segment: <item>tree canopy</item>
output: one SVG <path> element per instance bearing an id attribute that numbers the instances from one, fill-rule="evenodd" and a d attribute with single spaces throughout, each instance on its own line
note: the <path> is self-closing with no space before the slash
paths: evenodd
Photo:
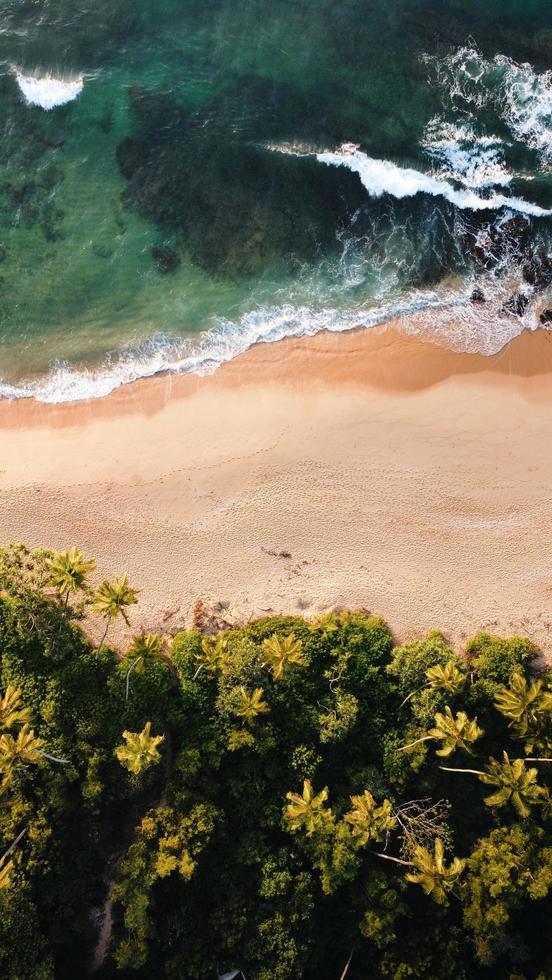
<path id="1" fill-rule="evenodd" d="M 56 554 L 17 547 L 0 552 L 0 976 L 5 980 L 72 980 L 93 970 L 100 980 L 202 980 L 239 969 L 248 980 L 372 980 L 377 979 L 544 980 L 552 975 L 552 821 L 551 782 L 552 676 L 537 667 L 529 640 L 478 634 L 460 657 L 439 633 L 398 646 L 383 619 L 361 611 L 334 612 L 309 622 L 299 617 L 268 617 L 211 637 L 194 628 L 169 637 L 139 632 L 122 652 L 112 648 L 106 627 L 118 617 L 130 623 L 139 590 L 124 576 L 95 583 L 95 563 L 76 549 Z M 102 640 L 95 647 L 82 630 L 95 616 Z"/>

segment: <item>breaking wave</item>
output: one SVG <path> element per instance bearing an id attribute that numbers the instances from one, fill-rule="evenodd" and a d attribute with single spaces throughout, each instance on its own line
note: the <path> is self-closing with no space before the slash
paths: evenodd
<path id="1" fill-rule="evenodd" d="M 457 189 L 446 180 L 409 168 L 400 167 L 390 161 L 371 158 L 357 146 L 352 144 L 344 144 L 337 151 L 316 153 L 317 160 L 324 164 L 344 167 L 358 174 L 364 187 L 371 197 L 381 197 L 385 192 L 397 198 L 412 197 L 419 193 L 441 196 L 460 209 L 479 210 L 497 210 L 501 208 L 507 208 L 530 216 L 541 217 L 552 215 L 552 210 L 544 208 L 518 197 L 510 197 L 500 193 L 494 193 L 484 198 L 471 189 Z"/>
<path id="2" fill-rule="evenodd" d="M 19 69 L 14 68 L 16 82 L 24 97 L 27 104 L 39 107 L 48 111 L 68 103 L 77 98 L 84 88 L 84 79 L 82 75 L 70 80 L 59 79 L 49 74 L 43 76 L 23 74 Z"/>
<path id="3" fill-rule="evenodd" d="M 514 177 L 508 170 L 504 158 L 504 142 L 497 136 L 477 136 L 469 123 L 446 122 L 437 116 L 428 123 L 421 144 L 433 162 L 439 169 L 439 177 L 453 180 L 473 190 L 497 186 L 507 186 Z"/>

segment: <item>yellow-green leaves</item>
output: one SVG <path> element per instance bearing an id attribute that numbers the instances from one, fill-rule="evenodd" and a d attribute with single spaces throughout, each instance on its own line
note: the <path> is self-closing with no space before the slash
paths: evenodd
<path id="1" fill-rule="evenodd" d="M 507 753 L 503 751 L 503 762 L 490 758 L 486 773 L 479 774 L 479 778 L 484 784 L 496 787 L 496 792 L 484 800 L 485 804 L 492 808 L 499 808 L 510 803 L 521 818 L 529 816 L 531 806 L 545 802 L 546 790 L 537 784 L 537 768 L 527 768 L 523 759 L 510 760 Z"/>
<path id="2" fill-rule="evenodd" d="M 216 638 L 208 636 L 203 637 L 201 644 L 201 652 L 195 655 L 195 660 L 198 665 L 194 678 L 197 677 L 201 670 L 205 670 L 210 673 L 215 673 L 224 669 L 228 655 L 228 639 L 220 633 Z"/>
<path id="3" fill-rule="evenodd" d="M 371 793 L 367 790 L 361 795 L 350 797 L 354 808 L 345 815 L 344 820 L 352 827 L 352 835 L 356 838 L 359 846 L 364 846 L 370 841 L 382 841 L 387 833 L 395 828 L 397 822 L 392 813 L 392 806 L 390 801 L 386 799 L 378 806 Z"/>
<path id="4" fill-rule="evenodd" d="M 519 738 L 527 739 L 529 743 L 528 748 L 530 752 L 533 742 L 549 748 L 550 738 L 542 737 L 544 723 L 552 721 L 552 692 L 543 690 L 543 685 L 541 679 L 530 683 L 519 673 L 514 673 L 511 678 L 509 687 L 501 689 L 496 695 L 495 706 L 500 713 L 509 720 L 510 726 Z"/>
<path id="5" fill-rule="evenodd" d="M 0 891 L 9 888 L 11 884 L 11 876 L 14 866 L 13 860 L 1 858 L 0 861 Z"/>
<path id="6" fill-rule="evenodd" d="M 97 567 L 94 559 L 87 560 L 82 552 L 73 546 L 70 550 L 56 553 L 48 560 L 47 565 L 49 580 L 54 589 L 62 596 L 67 597 L 71 594 L 75 594 L 86 589 L 88 575 Z"/>
<path id="7" fill-rule="evenodd" d="M 467 752 L 471 752 L 471 744 L 484 734 L 483 730 L 477 725 L 477 718 L 470 719 L 466 713 L 460 710 L 454 717 L 449 706 L 445 706 L 444 712 L 437 712 L 434 717 L 435 724 L 433 728 L 429 730 L 428 734 L 402 747 L 397 751 L 404 751 L 426 741 L 434 740 L 442 743 L 441 748 L 436 750 L 437 756 L 448 757 L 457 749 L 462 749 Z"/>
<path id="8" fill-rule="evenodd" d="M 406 879 L 411 882 L 420 885 L 426 895 L 430 895 L 437 904 L 444 904 L 447 899 L 447 895 L 455 886 L 465 867 L 465 861 L 455 857 L 448 867 L 444 860 L 444 846 L 442 840 L 436 839 L 433 854 L 425 848 L 420 846 L 415 848 L 412 858 L 412 863 L 416 870 L 406 874 Z"/>
<path id="9" fill-rule="evenodd" d="M 276 682 L 281 680 L 289 666 L 302 667 L 306 666 L 306 662 L 301 641 L 295 637 L 294 632 L 285 637 L 274 634 L 263 641 L 263 653 L 266 663 L 271 667 L 273 678 Z"/>
<path id="10" fill-rule="evenodd" d="M 483 730 L 477 725 L 477 718 L 470 719 L 466 713 L 461 710 L 453 717 L 450 707 L 446 706 L 443 713 L 437 712 L 435 716 L 435 726 L 427 732 L 431 738 L 442 743 L 441 748 L 436 750 L 436 754 L 441 757 L 448 757 L 457 749 L 462 749 L 467 752 L 471 752 L 471 745 L 483 734 Z"/>
<path id="11" fill-rule="evenodd" d="M 127 651 L 123 654 L 123 658 L 133 664 L 133 669 L 138 673 L 143 672 L 147 664 L 156 661 L 162 661 L 166 659 L 164 648 L 164 641 L 163 637 L 157 634 L 149 634 L 143 633 L 134 637 Z"/>
<path id="12" fill-rule="evenodd" d="M 123 734 L 126 744 L 115 748 L 115 754 L 121 764 L 133 774 L 140 774 L 153 764 L 158 762 L 160 758 L 158 747 L 164 740 L 164 736 L 151 736 L 151 722 L 147 722 L 143 730 L 138 733 L 130 732 L 125 730 Z"/>
<path id="13" fill-rule="evenodd" d="M 308 836 L 312 836 L 316 830 L 323 826 L 332 815 L 331 809 L 324 807 L 328 797 L 328 788 L 326 787 L 317 794 L 315 794 L 310 780 L 306 779 L 303 784 L 303 794 L 287 793 L 286 798 L 290 801 L 286 811 L 290 829 L 294 831 L 304 829 Z"/>
<path id="14" fill-rule="evenodd" d="M 93 601 L 93 609 L 108 621 L 114 621 L 120 614 L 128 626 L 126 608 L 138 602 L 138 591 L 129 585 L 127 574 L 110 582 L 106 578 L 97 589 Z"/>
<path id="15" fill-rule="evenodd" d="M 263 688 L 257 688 L 250 694 L 245 687 L 240 686 L 237 691 L 237 705 L 232 709 L 234 714 L 248 724 L 252 724 L 259 715 L 270 713 L 269 705 L 263 699 Z"/>
<path id="16" fill-rule="evenodd" d="M 29 709 L 22 706 L 22 691 L 11 686 L 8 686 L 4 694 L 0 699 L 0 729 L 10 729 L 18 725 L 29 724 L 31 720 L 31 714 Z"/>
<path id="17" fill-rule="evenodd" d="M 15 739 L 11 734 L 5 733 L 0 736 L 0 773 L 2 777 L 2 787 L 7 786 L 11 781 L 14 771 L 18 768 L 28 764 L 41 764 L 43 755 L 42 750 L 44 743 L 42 739 L 38 738 L 28 724 L 24 724 Z"/>
<path id="18" fill-rule="evenodd" d="M 465 675 L 458 668 L 451 659 L 443 666 L 439 664 L 429 668 L 425 671 L 428 682 L 428 687 L 435 690 L 442 690 L 450 694 L 456 694 L 461 690 L 465 682 Z"/>
<path id="19" fill-rule="evenodd" d="M 149 634 L 143 633 L 134 637 L 128 649 L 123 655 L 123 660 L 129 664 L 126 680 L 126 698 L 128 701 L 130 676 L 133 671 L 137 673 L 143 673 L 147 665 L 156 662 L 167 662 L 167 658 L 164 647 L 165 643 L 164 638 L 157 634 Z"/>

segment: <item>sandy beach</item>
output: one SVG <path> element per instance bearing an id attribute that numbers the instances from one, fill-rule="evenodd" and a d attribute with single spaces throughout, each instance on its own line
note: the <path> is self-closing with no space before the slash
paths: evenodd
<path id="1" fill-rule="evenodd" d="M 312 616 L 337 606 L 362 607 L 383 614 L 400 640 L 441 627 L 458 648 L 478 629 L 529 635 L 547 653 L 552 653 L 552 332 L 525 333 L 493 357 L 459 354 L 398 332 L 392 327 L 257 346 L 207 378 L 166 376 L 135 383 L 104 399 L 54 406 L 28 401 L 0 403 L 0 495 L 3 539 L 61 548 L 76 544 L 97 559 L 99 576 L 126 572 L 142 593 L 131 626 L 171 632 L 189 622 L 197 599 L 217 608 L 224 621 L 236 622 L 267 613 L 288 612 Z"/>

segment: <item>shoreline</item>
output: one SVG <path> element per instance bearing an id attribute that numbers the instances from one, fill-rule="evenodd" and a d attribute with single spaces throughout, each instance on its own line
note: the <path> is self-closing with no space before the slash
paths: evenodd
<path id="1" fill-rule="evenodd" d="M 326 383 L 364 385 L 384 391 L 410 393 L 434 386 L 452 377 L 487 374 L 497 379 L 514 378 L 527 398 L 536 397 L 535 379 L 552 373 L 552 330 L 542 327 L 532 330 L 527 329 L 503 346 L 499 352 L 491 355 L 457 351 L 424 335 L 420 336 L 403 331 L 401 319 L 369 328 L 359 327 L 336 333 L 324 330 L 313 336 L 259 342 L 218 367 L 210 374 L 182 373 L 166 370 L 122 384 L 107 395 L 54 403 L 39 401 L 33 398 L 0 399 L 0 430 L 13 427 L 22 428 L 44 425 L 53 427 L 79 425 L 102 418 L 161 411 L 168 400 L 187 398 L 203 387 L 231 388 L 263 383 L 300 388 Z"/>
<path id="2" fill-rule="evenodd" d="M 190 622 L 194 602 L 201 598 L 230 623 L 269 613 L 294 612 L 310 616 L 339 606 L 362 607 L 384 615 L 399 639 L 418 636 L 432 628 L 443 628 L 458 648 L 478 629 L 529 635 L 547 654 L 552 652 L 551 494 L 552 478 L 552 332 L 525 332 L 495 355 L 461 354 L 386 327 L 258 345 L 206 377 L 170 374 L 134 382 L 101 399 L 55 405 L 24 401 L 0 403 L 0 502 L 5 542 L 19 540 L 61 549 L 75 544 L 98 559 L 98 577 L 124 573 L 142 591 L 132 627 L 172 632 Z M 120 629 L 113 637 L 123 644 L 129 635 Z"/>

